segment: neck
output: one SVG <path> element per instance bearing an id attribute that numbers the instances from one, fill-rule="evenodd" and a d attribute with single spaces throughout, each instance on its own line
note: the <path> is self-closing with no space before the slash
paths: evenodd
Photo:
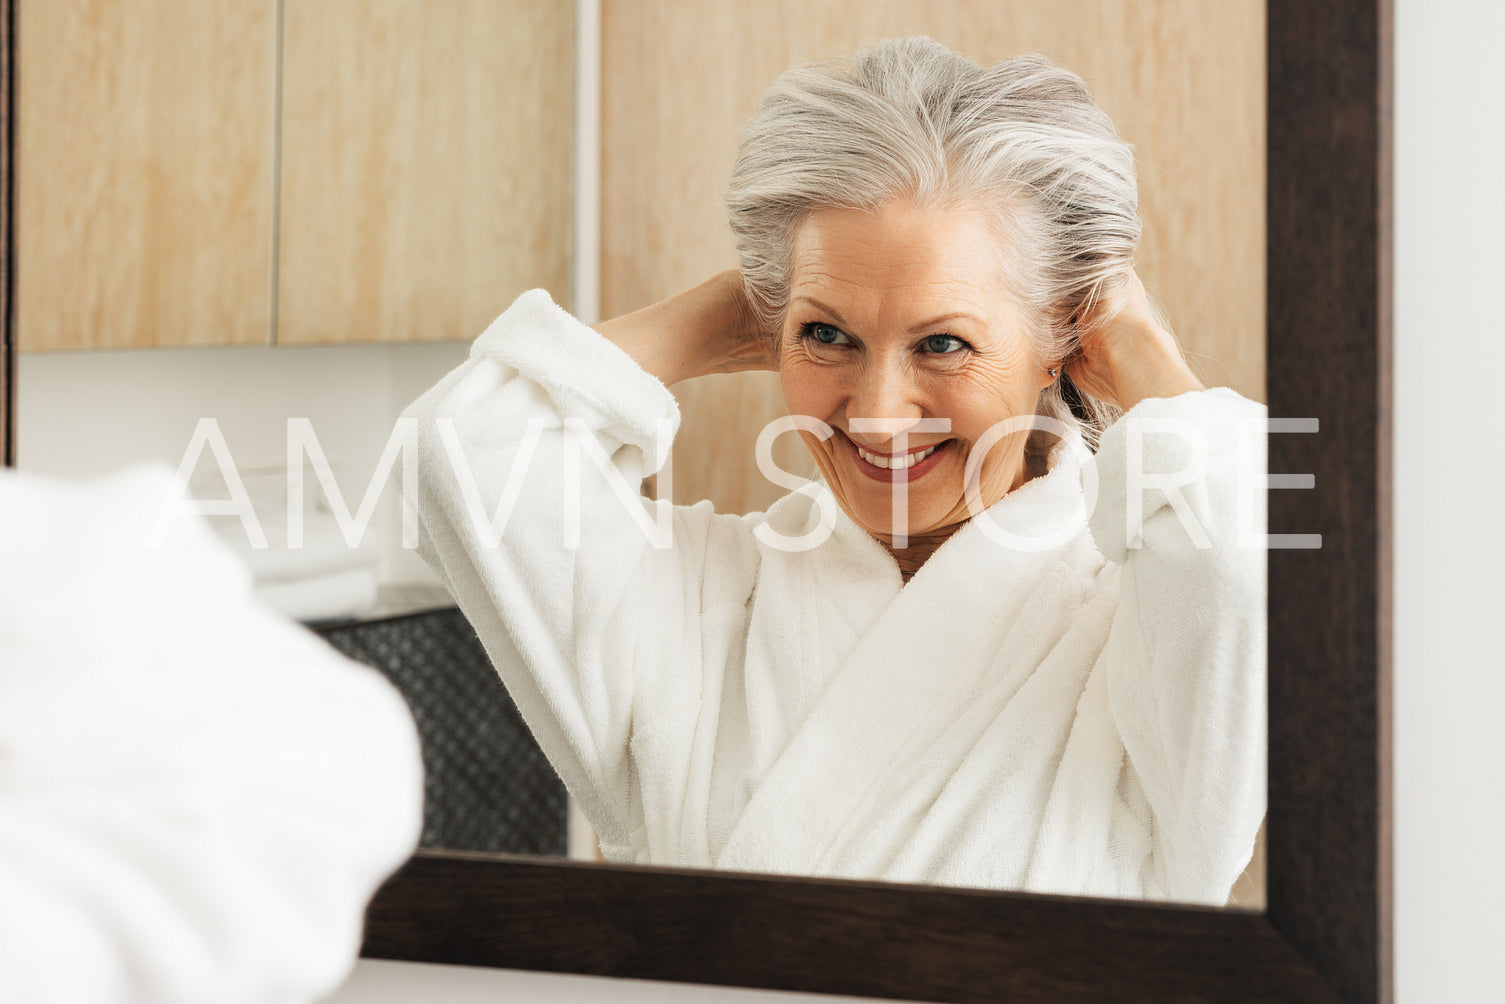
<path id="1" fill-rule="evenodd" d="M 891 536 L 877 533 L 873 534 L 893 557 L 900 569 L 902 582 L 907 584 L 920 567 L 926 562 L 945 541 L 964 525 L 966 519 L 924 533 L 908 536 L 906 547 L 897 550 L 893 545 Z M 1030 470 L 1027 464 L 1021 462 L 1020 471 L 1009 490 L 1011 492 L 1036 476 L 1036 472 Z"/>
<path id="2" fill-rule="evenodd" d="M 900 569 L 902 582 L 907 583 L 918 570 L 950 536 L 954 534 L 963 524 L 957 523 L 923 534 L 913 535 L 908 538 L 906 547 L 899 549 L 893 547 L 891 537 L 877 536 L 879 540 L 894 558 Z"/>

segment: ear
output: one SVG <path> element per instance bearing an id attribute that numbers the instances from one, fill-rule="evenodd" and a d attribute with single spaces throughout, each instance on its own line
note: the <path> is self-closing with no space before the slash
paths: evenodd
<path id="1" fill-rule="evenodd" d="M 1065 373 L 1068 362 L 1080 354 L 1080 344 L 1084 332 L 1081 326 L 1085 309 L 1079 301 L 1063 299 L 1054 303 L 1047 311 L 1047 329 L 1050 333 L 1056 350 L 1063 352 L 1062 356 L 1044 361 L 1041 370 L 1041 390 L 1059 381 Z"/>

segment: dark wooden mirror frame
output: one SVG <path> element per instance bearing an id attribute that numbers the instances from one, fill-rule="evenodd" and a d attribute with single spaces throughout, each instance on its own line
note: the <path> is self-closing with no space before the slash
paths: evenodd
<path id="1" fill-rule="evenodd" d="M 1270 0 L 1268 5 L 1267 302 L 1268 399 L 1271 417 L 1318 417 L 1320 434 L 1271 436 L 1271 472 L 1315 473 L 1316 491 L 1271 493 L 1270 526 L 1274 532 L 1321 532 L 1321 550 L 1270 552 L 1268 908 L 1256 913 L 875 883 L 792 879 L 419 851 L 378 893 L 369 908 L 363 954 L 370 957 L 936 1001 L 1388 1001 L 1392 998 L 1390 794 L 1390 488 L 1391 0 Z M 14 464 L 13 164 L 15 0 L 0 0 L 0 108 L 4 111 L 0 203 L 5 279 L 0 291 L 0 434 L 6 464 Z"/>

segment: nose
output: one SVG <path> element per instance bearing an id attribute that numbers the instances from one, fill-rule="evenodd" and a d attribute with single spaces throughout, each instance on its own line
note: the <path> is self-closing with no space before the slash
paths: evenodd
<path id="1" fill-rule="evenodd" d="M 892 435 L 909 430 L 924 417 L 925 411 L 920 393 L 911 375 L 899 361 L 877 360 L 863 368 L 848 403 L 847 418 L 881 420 L 882 433 Z"/>

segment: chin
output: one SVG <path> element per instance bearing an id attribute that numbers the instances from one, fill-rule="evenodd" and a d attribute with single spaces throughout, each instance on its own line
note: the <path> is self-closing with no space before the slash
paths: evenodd
<path id="1" fill-rule="evenodd" d="M 887 505 L 880 507 L 847 512 L 855 522 L 874 535 L 891 539 L 896 533 L 891 510 Z M 944 515 L 937 516 L 929 510 L 911 514 L 905 536 L 916 537 L 934 533 L 950 525 Z"/>

